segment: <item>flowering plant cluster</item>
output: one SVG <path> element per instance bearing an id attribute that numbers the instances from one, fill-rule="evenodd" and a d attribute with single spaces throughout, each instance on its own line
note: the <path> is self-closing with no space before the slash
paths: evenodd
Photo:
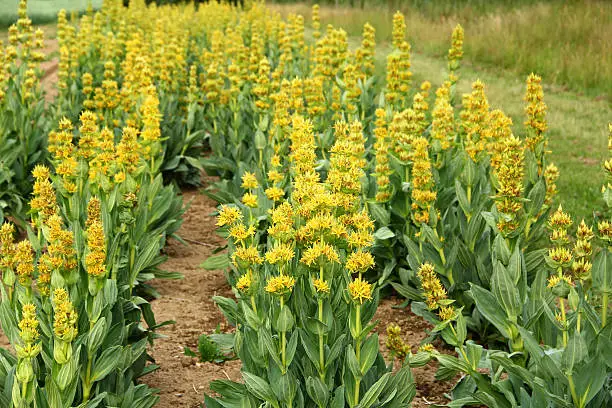
<path id="1" fill-rule="evenodd" d="M 586 222 L 581 222 L 573 240 L 570 216 L 553 205 L 559 171 L 548 159 L 546 111 L 540 77 L 532 74 L 527 79 L 524 127 L 519 128 L 500 110 L 491 110 L 482 81 L 475 81 L 470 94 L 456 96 L 464 34 L 460 25 L 454 31 L 448 57 L 448 79 L 433 92 L 429 81 L 413 86 L 404 16 L 394 15 L 392 51 L 387 57 L 386 80 L 382 87 L 372 69 L 375 54 L 373 28 L 366 24 L 362 44 L 351 50 L 344 32 L 329 25 L 323 33 L 316 5 L 309 33 L 301 16 L 290 16 L 285 23 L 259 8 L 244 12 L 238 24 L 214 31 L 238 46 L 234 54 L 218 51 L 214 72 L 229 79 L 219 83 L 219 92 L 228 97 L 215 106 L 215 127 L 211 133 L 212 156 L 204 165 L 222 178 L 210 195 L 221 203 L 219 225 L 228 232 L 232 274 L 230 279 L 239 303 L 216 299 L 230 320 L 237 325 L 237 345 L 247 373 L 242 395 L 282 406 L 291 404 L 275 385 L 283 375 L 294 375 L 283 356 L 283 344 L 292 346 L 290 331 L 297 326 L 304 335 L 314 334 L 313 342 L 296 340 L 296 353 L 316 365 L 310 373 L 326 374 L 316 362 L 317 331 L 311 321 L 299 317 L 309 309 L 325 324 L 326 306 L 319 307 L 322 294 L 343 292 L 344 302 L 354 308 L 355 299 L 368 299 L 365 288 L 374 281 L 379 289 L 389 284 L 412 302 L 412 309 L 435 325 L 430 338 L 437 336 L 457 348 L 459 359 L 441 354 L 426 344 L 413 356 L 395 327 L 389 329 L 389 346 L 412 367 L 435 357 L 441 363 L 440 378 L 452 378 L 458 372 L 468 373 L 455 389 L 457 405 L 484 404 L 488 406 L 537 406 L 549 397 L 562 406 L 599 406 L 608 402 L 610 365 L 603 351 L 611 339 L 607 323 L 609 277 L 605 260 L 608 246 L 595 247 L 596 234 Z M 272 346 L 259 348 L 274 355 L 281 374 L 263 371 L 253 359 L 252 344 L 270 344 L 247 333 L 261 325 L 271 330 Z M 244 44 L 258 44 L 259 62 L 251 82 L 233 81 L 250 48 Z M 372 221 L 367 231 L 342 232 L 344 216 L 357 205 Z M 345 271 L 359 271 L 356 279 L 345 279 L 346 289 L 332 287 L 326 279 L 339 263 Z M 289 393 L 299 403 L 320 405 L 307 382 Z M 279 302 L 268 324 L 262 323 L 261 297 Z M 345 332 L 356 355 L 360 344 L 350 319 Z M 228 398 L 237 389 L 223 381 L 214 389 Z M 350 407 L 355 388 L 344 383 L 345 401 Z M 597 219 L 604 244 L 607 223 Z M 321 350 L 325 350 L 332 332 L 324 332 Z M 270 384 L 264 398 L 256 384 Z M 598 375 L 588 378 L 587 367 L 595 367 Z M 287 314 L 290 326 L 277 326 Z M 343 321 L 346 315 L 337 312 L 334 321 Z M 257 24 L 259 14 L 268 18 Z M 542 244 L 550 237 L 551 247 Z"/>
<path id="2" fill-rule="evenodd" d="M 124 99 L 117 111 L 104 111 L 107 107 L 72 101 L 70 97 L 76 95 L 73 75 L 65 75 L 64 70 L 87 70 L 98 65 L 92 55 L 82 55 L 60 70 L 59 97 L 55 101 L 58 117 L 49 127 L 45 140 L 48 163 L 33 166 L 28 222 L 19 225 L 26 234 L 20 234 L 15 225 L 6 221 L 0 229 L 1 325 L 16 354 L 0 351 L 0 405 L 10 407 L 138 406 L 151 407 L 159 400 L 153 389 L 136 383 L 136 379 L 157 367 L 148 363 L 147 347 L 157 336 L 155 329 L 169 322 L 157 323 L 148 300 L 157 294 L 146 282 L 154 278 L 177 278 L 181 275 L 162 271 L 159 267 L 165 259 L 161 252 L 167 238 L 177 231 L 182 222 L 183 204 L 174 187 L 165 185 L 162 174 L 166 147 L 162 134 L 162 88 L 155 82 L 150 60 L 133 48 L 129 58 L 141 64 L 117 89 Z M 120 11 L 116 3 L 109 2 L 101 11 L 84 15 L 79 22 L 67 23 L 64 12 L 60 13 L 58 27 L 61 44 L 72 35 L 82 43 L 69 56 L 96 43 L 86 32 L 89 22 Z M 87 78 L 94 83 L 104 77 L 106 91 L 111 89 L 113 61 L 106 61 L 102 71 L 93 70 Z M 125 31 L 126 42 L 141 35 L 133 26 L 131 31 Z"/>
<path id="3" fill-rule="evenodd" d="M 228 403 L 265 404 L 277 407 L 407 406 L 416 393 L 409 365 L 392 375 L 379 351 L 378 335 L 371 333 L 377 322 L 371 322 L 378 304 L 378 290 L 365 279 L 365 273 L 375 265 L 370 251 L 374 238 L 374 225 L 365 208 L 360 177 L 366 164 L 362 123 L 338 121 L 334 127 L 335 142 L 330 150 L 330 166 L 324 181 L 316 170 L 316 147 L 312 121 L 295 114 L 289 128 L 290 154 L 286 157 L 273 156 L 272 161 L 286 175 L 278 176 L 278 170 L 271 170 L 267 180 L 258 180 L 254 173 L 244 172 L 241 185 L 245 192 L 239 203 L 221 206 L 217 223 L 228 236 L 231 259 L 230 281 L 237 299 L 215 298 L 229 321 L 236 325 L 235 349 L 243 364 L 243 385 L 225 381 L 215 381 L 211 386 L 222 398 L 206 397 L 206 406 L 221 407 Z M 279 183 L 285 187 L 278 196 L 265 193 Z"/>

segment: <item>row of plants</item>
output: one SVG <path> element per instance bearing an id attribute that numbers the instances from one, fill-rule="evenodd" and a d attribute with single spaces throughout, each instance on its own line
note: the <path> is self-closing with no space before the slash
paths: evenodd
<path id="1" fill-rule="evenodd" d="M 197 61 L 187 43 L 199 35 L 196 28 L 204 13 L 182 13 L 178 7 L 162 18 L 154 5 L 147 7 L 144 1 L 135 1 L 127 8 L 119 1 L 105 1 L 101 9 L 95 12 L 91 7 L 80 17 L 75 13 L 59 12 L 56 35 L 59 50 L 57 97 L 49 98 L 50 90 L 42 81 L 46 74 L 43 63 L 54 57 L 54 53 L 47 55 L 43 29 L 33 27 L 27 15 L 27 1 L 19 1 L 18 22 L 9 28 L 7 45 L 0 44 L 0 154 L 3 159 L 0 163 L 0 221 L 10 217 L 22 230 L 26 222 L 28 209 L 27 204 L 34 180 L 31 175 L 35 165 L 47 163 L 47 136 L 63 117 L 76 123 L 84 110 L 94 112 L 113 134 L 121 133 L 124 124 L 136 125 L 139 117 L 137 90 L 146 80 L 157 88 L 161 114 L 161 143 L 158 147 L 161 161 L 153 164 L 155 172 L 162 172 L 164 184 L 198 185 L 205 134 L 193 120 L 197 105 L 187 90 L 194 79 L 189 77 L 189 68 Z"/>
<path id="2" fill-rule="evenodd" d="M 205 268 L 231 267 L 229 276 L 237 301 L 215 298 L 230 322 L 236 325 L 236 350 L 243 363 L 244 386 L 221 380 L 212 386 L 225 399 L 207 399 L 207 406 L 371 406 L 402 406 L 387 393 L 396 378 L 357 351 L 368 341 L 379 292 L 393 289 L 411 301 L 412 310 L 433 324 L 428 341 L 438 336 L 456 349 L 458 358 L 437 352 L 427 343 L 414 355 L 394 328 L 390 331 L 397 354 L 404 357 L 404 368 L 424 364 L 433 357 L 440 362 L 439 379 L 453 379 L 458 372 L 466 374 L 454 387 L 452 405 L 605 407 L 610 400 L 609 312 L 608 221 L 598 218 L 575 223 L 554 201 L 559 170 L 548 159 L 546 110 L 540 78 L 531 74 L 526 83 L 524 125 L 518 127 L 500 110 L 489 107 L 483 82 L 475 82 L 469 95 L 456 95 L 463 40 L 462 27 L 455 28 L 448 56 L 448 79 L 433 92 L 429 82 L 412 85 L 404 18 L 399 12 L 394 16 L 393 45 L 387 61 L 385 82 L 375 75 L 374 29 L 366 24 L 361 44 L 351 48 L 345 32 L 330 26 L 321 31 L 316 4 L 309 28 L 301 16 L 290 16 L 286 22 L 256 5 L 221 27 L 209 27 L 205 71 L 212 89 L 202 96 L 201 122 L 209 125 L 211 156 L 204 162 L 206 170 L 222 178 L 207 193 L 221 203 L 219 225 L 229 238 L 229 265 L 224 254 L 207 260 Z M 411 386 L 408 371 L 402 391 Z"/>
<path id="3" fill-rule="evenodd" d="M 164 138 L 163 90 L 153 74 L 152 61 L 145 53 L 122 45 L 114 51 L 135 61 L 137 71 L 126 69 L 119 85 L 110 78 L 113 61 L 100 60 L 94 50 L 103 51 L 94 32 L 110 34 L 109 19 L 119 19 L 122 10 L 116 3 L 106 4 L 102 10 L 68 22 L 64 11 L 60 12 L 58 22 L 58 39 L 60 43 L 59 94 L 52 102 L 45 103 L 37 64 L 45 57 L 36 53 L 42 46 L 42 32 L 34 31 L 25 11 L 28 5 L 23 0 L 19 7 L 19 22 L 9 30 L 10 39 L 3 68 L 2 103 L 9 107 L 0 114 L 11 126 L 3 128 L 3 147 L 14 148 L 3 163 L 11 166 L 11 171 L 2 173 L 4 182 L 13 186 L 8 195 L 7 220 L 0 229 L 0 271 L 2 275 L 0 313 L 2 330 L 12 345 L 12 350 L 0 349 L 0 405 L 4 407 L 152 407 L 159 399 L 154 390 L 136 380 L 157 368 L 146 349 L 157 338 L 156 329 L 171 322 L 157 322 L 148 301 L 157 294 L 147 282 L 154 278 L 177 278 L 181 276 L 159 269 L 166 257 L 161 253 L 167 238 L 175 234 L 182 222 L 183 203 L 174 186 L 164 184 L 164 164 L 169 145 Z M 80 71 L 87 73 L 92 83 L 103 83 L 106 91 L 113 89 L 123 98 L 117 110 L 104 111 L 113 104 L 88 105 L 72 81 Z M 126 42 L 135 41 L 142 35 L 136 25 L 123 32 Z M 133 13 L 122 17 L 132 22 L 143 5 L 135 4 Z M 18 180 L 30 189 L 16 185 Z"/>

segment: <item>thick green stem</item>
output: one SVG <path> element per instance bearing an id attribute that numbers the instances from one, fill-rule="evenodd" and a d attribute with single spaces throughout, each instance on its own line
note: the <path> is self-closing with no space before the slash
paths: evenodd
<path id="1" fill-rule="evenodd" d="M 584 406 L 579 399 L 576 392 L 575 385 L 573 378 L 571 374 L 568 374 L 567 378 L 569 383 L 570 390 L 572 397 L 575 406 L 581 408 Z"/>
<path id="2" fill-rule="evenodd" d="M 86 376 L 83 382 L 83 402 L 85 402 L 89 401 L 91 389 L 91 376 L 92 360 L 92 356 L 88 356 L 88 362 L 86 372 Z"/>
<path id="3" fill-rule="evenodd" d="M 608 308 L 609 298 L 608 292 L 604 292 L 602 296 L 602 309 L 601 314 L 602 328 L 606 326 Z"/>
<path id="4" fill-rule="evenodd" d="M 356 340 L 356 345 L 355 350 L 356 358 L 361 366 L 360 356 L 361 352 L 361 333 L 362 329 L 361 320 L 361 312 L 360 307 L 358 304 L 356 307 L 356 332 L 358 337 Z M 355 393 L 354 406 L 357 406 L 359 404 L 360 392 L 360 379 L 356 379 L 355 384 Z"/>
<path id="5" fill-rule="evenodd" d="M 285 374 L 287 370 L 286 357 L 286 331 L 282 331 L 281 334 L 281 358 L 283 369 L 283 374 Z M 284 306 L 284 299 L 281 295 L 280 300 L 280 312 L 282 313 Z"/>
<path id="6" fill-rule="evenodd" d="M 568 335 L 566 325 L 567 320 L 566 318 L 565 303 L 563 298 L 559 298 L 562 320 L 564 325 L 563 332 L 563 343 L 564 347 L 566 347 L 568 342 Z"/>
<path id="7" fill-rule="evenodd" d="M 471 208 L 472 185 L 468 185 L 467 188 L 467 198 L 468 204 Z M 471 218 L 471 213 L 467 213 L 466 216 L 468 223 L 470 222 Z"/>
<path id="8" fill-rule="evenodd" d="M 324 335 L 321 333 L 319 333 L 319 371 L 321 379 L 324 380 L 325 376 L 325 365 L 324 342 Z M 323 321 L 323 302 L 320 298 L 318 301 L 318 317 L 321 322 Z"/>

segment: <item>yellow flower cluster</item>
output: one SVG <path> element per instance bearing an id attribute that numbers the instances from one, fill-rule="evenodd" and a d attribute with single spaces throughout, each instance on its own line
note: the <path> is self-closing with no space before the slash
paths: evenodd
<path id="1" fill-rule="evenodd" d="M 455 136 L 455 124 L 454 111 L 450 101 L 450 89 L 451 83 L 447 81 L 441 87 L 436 90 L 436 98 L 432 114 L 431 135 L 433 142 L 434 150 L 439 152 L 449 149 L 453 144 Z"/>
<path id="2" fill-rule="evenodd" d="M 389 134 L 386 110 L 378 108 L 375 113 L 376 117 L 375 126 L 373 133 L 376 141 L 374 145 L 375 153 L 375 169 L 374 174 L 376 178 L 377 187 L 376 202 L 387 202 L 391 197 L 392 193 L 390 183 L 390 177 L 393 173 L 389 163 L 389 151 L 391 147 L 391 142 Z"/>
<path id="3" fill-rule="evenodd" d="M 281 296 L 291 293 L 296 282 L 294 277 L 283 274 L 269 278 L 265 287 L 265 291 L 269 293 L 274 295 Z"/>
<path id="4" fill-rule="evenodd" d="M 14 263 L 15 246 L 14 242 L 15 226 L 11 223 L 5 222 L 0 229 L 0 268 L 5 269 L 12 270 Z"/>
<path id="5" fill-rule="evenodd" d="M 90 276 L 97 278 L 101 278 L 105 276 L 106 272 L 106 245 L 104 229 L 100 216 L 100 202 L 98 198 L 94 197 L 89 201 L 87 209 L 88 209 L 87 228 L 86 232 L 87 238 L 87 247 L 88 251 L 85 260 L 85 264 L 87 272 Z"/>
<path id="6" fill-rule="evenodd" d="M 410 354 L 410 345 L 406 344 L 401 337 L 401 328 L 396 324 L 391 324 L 386 327 L 387 338 L 385 343 L 388 350 L 394 355 L 401 360 L 404 360 L 407 355 Z"/>
<path id="7" fill-rule="evenodd" d="M 257 202 L 258 202 L 256 194 L 254 194 L 254 190 L 258 188 L 259 184 L 257 179 L 254 173 L 245 172 L 242 177 L 242 182 L 241 187 L 247 191 L 242 197 L 242 203 L 248 207 L 253 208 L 257 207 Z"/>
<path id="8" fill-rule="evenodd" d="M 39 323 L 36 314 L 36 309 L 35 305 L 29 303 L 22 306 L 22 318 L 18 324 L 19 330 L 19 337 L 23 343 L 22 345 L 16 344 L 15 348 L 18 358 L 23 359 L 34 358 L 39 354 L 42 348 L 41 344 L 37 342 L 40 337 L 40 333 L 38 329 Z"/>
<path id="9" fill-rule="evenodd" d="M 452 319 L 455 312 L 453 307 L 449 303 L 446 290 L 438 278 L 433 265 L 429 263 L 422 264 L 417 272 L 417 276 L 419 277 L 427 305 L 430 310 L 434 310 L 439 309 L 438 312 L 439 317 L 444 321 Z"/>
<path id="10" fill-rule="evenodd" d="M 363 279 L 361 278 L 357 278 L 349 283 L 348 287 L 348 291 L 351 298 L 356 304 L 361 305 L 365 302 L 372 299 L 372 285 Z"/>
<path id="11" fill-rule="evenodd" d="M 411 65 L 410 58 L 411 46 L 405 39 L 406 33 L 406 27 L 404 15 L 398 11 L 393 18 L 393 45 L 394 51 L 387 56 L 387 69 L 386 73 L 387 89 L 385 95 L 386 100 L 393 106 L 397 108 L 403 108 L 410 88 L 412 74 L 410 70 Z"/>
<path id="12" fill-rule="evenodd" d="M 434 189 L 434 182 L 428 150 L 429 144 L 426 138 L 420 137 L 413 141 L 412 146 L 414 150 L 413 157 L 413 162 L 411 178 L 412 182 L 412 189 L 411 193 L 412 201 L 412 216 L 416 225 L 428 224 L 430 220 L 430 214 L 432 207 L 437 195 Z"/>
<path id="13" fill-rule="evenodd" d="M 460 113 L 461 123 L 465 136 L 464 144 L 466 151 L 474 162 L 480 159 L 479 154 L 486 149 L 488 141 L 486 138 L 487 134 L 484 132 L 489 114 L 489 104 L 485 94 L 484 85 L 479 79 L 472 84 L 472 93 L 463 95 L 463 108 Z"/>
<path id="14" fill-rule="evenodd" d="M 494 169 L 494 174 L 497 181 L 497 194 L 495 197 L 496 206 L 497 210 L 500 214 L 497 225 L 498 230 L 506 237 L 509 236 L 519 228 L 521 219 L 523 206 L 522 202 L 523 190 L 524 164 L 524 153 L 522 141 L 511 134 L 503 140 L 500 154 L 499 163 Z"/>
<path id="15" fill-rule="evenodd" d="M 59 288 L 54 290 L 53 297 L 54 321 L 53 326 L 55 337 L 64 342 L 72 342 L 76 337 L 78 332 L 77 327 L 78 315 L 70 301 L 68 292 L 64 288 Z"/>
<path id="16" fill-rule="evenodd" d="M 363 169 L 365 166 L 365 157 L 364 141 L 361 122 L 357 121 L 352 122 L 349 126 L 346 122 L 336 122 L 334 127 L 336 138 L 335 142 L 331 149 L 330 168 L 327 178 L 327 183 L 330 186 L 335 204 L 348 212 L 353 212 L 359 196 L 361 192 L 361 179 L 364 174 Z"/>
<path id="17" fill-rule="evenodd" d="M 554 266 L 559 278 L 563 276 L 564 272 L 564 268 L 571 266 L 573 257 L 568 245 L 570 241 L 568 233 L 568 229 L 572 224 L 572 220 L 569 214 L 565 213 L 560 205 L 557 210 L 551 214 L 547 222 L 547 226 L 550 231 L 550 240 L 553 245 L 549 250 L 548 256 L 550 261 Z M 584 230 L 580 232 L 588 235 L 588 231 Z"/>
<path id="18" fill-rule="evenodd" d="M 464 31 L 461 25 L 458 24 L 454 29 L 452 35 L 452 42 L 451 47 L 448 52 L 448 57 L 449 79 L 451 83 L 456 83 L 458 79 L 456 73 L 460 62 L 463 57 L 463 51 Z"/>
<path id="19" fill-rule="evenodd" d="M 524 99 L 527 104 L 525 108 L 525 113 L 527 117 L 525 125 L 532 132 L 527 140 L 527 146 L 534 151 L 540 142 L 544 141 L 543 133 L 547 130 L 546 113 L 547 107 L 543 99 L 543 92 L 541 82 L 541 77 L 534 74 L 528 76 L 527 85 L 527 91 Z"/>
<path id="20" fill-rule="evenodd" d="M 589 278 L 592 268 L 592 264 L 590 260 L 593 253 L 592 243 L 591 242 L 594 237 L 593 228 L 587 225 L 583 219 L 578 227 L 576 234 L 576 241 L 573 248 L 573 261 L 571 267 L 572 278 L 579 281 L 584 281 Z"/>
<path id="21" fill-rule="evenodd" d="M 34 177 L 33 196 L 32 200 L 30 202 L 30 207 L 34 213 L 38 215 L 40 224 L 38 226 L 42 225 L 48 218 L 58 213 L 57 200 L 53 186 L 51 182 L 49 169 L 43 165 L 37 165 L 34 169 L 32 173 Z"/>
<path id="22" fill-rule="evenodd" d="M 317 40 L 319 39 L 321 35 L 320 30 L 321 25 L 320 22 L 320 9 L 319 4 L 314 4 L 312 7 L 312 26 L 313 32 L 312 34 L 314 39 Z"/>
<path id="23" fill-rule="evenodd" d="M 372 76 L 374 74 L 375 66 L 375 28 L 367 22 L 363 28 L 362 40 L 361 45 L 355 52 L 355 61 L 360 68 L 360 72 L 366 77 Z"/>

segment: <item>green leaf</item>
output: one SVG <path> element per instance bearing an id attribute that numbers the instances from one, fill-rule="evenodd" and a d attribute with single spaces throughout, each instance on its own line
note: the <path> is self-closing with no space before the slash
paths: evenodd
<path id="1" fill-rule="evenodd" d="M 278 406 L 278 402 L 268 382 L 267 382 L 262 378 L 254 374 L 244 371 L 243 370 L 242 375 L 245 384 L 249 392 L 250 392 L 258 398 L 266 402 L 273 404 L 274 407 Z"/>
<path id="2" fill-rule="evenodd" d="M 91 378 L 93 383 L 94 382 L 101 380 L 107 376 L 117 365 L 119 363 L 119 359 L 117 357 L 122 350 L 122 346 L 114 346 L 103 351 L 101 355 L 96 359 L 94 364 Z"/>
<path id="3" fill-rule="evenodd" d="M 612 289 L 612 260 L 608 250 L 604 249 L 598 253 L 594 261 L 592 271 L 593 287 L 602 293 L 609 293 Z"/>
<path id="4" fill-rule="evenodd" d="M 511 337 L 510 325 L 502 311 L 503 309 L 491 292 L 484 289 L 477 285 L 470 283 L 470 293 L 475 302 L 478 309 L 484 317 L 496 327 L 504 337 L 509 338 Z"/>
<path id="5" fill-rule="evenodd" d="M 354 350 L 352 346 L 348 346 L 346 353 L 346 364 L 349 370 L 353 375 L 354 378 L 360 380 L 362 377 L 361 369 Z"/>
<path id="6" fill-rule="evenodd" d="M 384 389 L 391 375 L 390 373 L 386 373 L 374 384 L 373 384 L 363 396 L 359 405 L 356 406 L 359 408 L 368 408 L 372 406 L 377 400 L 380 395 Z"/>
<path id="7" fill-rule="evenodd" d="M 516 319 L 522 310 L 519 293 L 517 288 L 505 267 L 499 261 L 494 265 L 494 269 L 491 281 L 492 290 L 497 300 L 502 307 L 508 317 Z"/>
<path id="8" fill-rule="evenodd" d="M 329 392 L 326 385 L 322 382 L 320 378 L 316 377 L 308 377 L 306 381 L 306 389 L 308 394 L 313 401 L 320 407 L 326 407 L 329 396 Z"/>
<path id="9" fill-rule="evenodd" d="M 580 332 L 573 332 L 568 341 L 567 345 L 564 350 L 562 360 L 562 366 L 564 370 L 569 373 L 572 373 L 576 364 L 582 362 L 587 352 L 587 347 L 585 342 Z"/>
<path id="10" fill-rule="evenodd" d="M 378 355 L 379 349 L 378 338 L 378 334 L 374 334 L 367 338 L 364 342 L 361 349 L 360 362 L 360 370 L 362 375 L 365 376 L 375 361 Z"/>
<path id="11" fill-rule="evenodd" d="M 275 329 L 281 332 L 286 332 L 292 329 L 295 323 L 295 319 L 289 307 L 283 307 L 280 312 L 278 317 L 276 321 Z"/>
<path id="12" fill-rule="evenodd" d="M 465 362 L 455 357 L 443 354 L 439 354 L 435 356 L 441 365 L 446 368 L 456 372 L 460 372 L 469 373 L 470 367 Z"/>
<path id="13" fill-rule="evenodd" d="M 98 349 L 102 343 L 105 337 L 107 328 L 106 325 L 106 317 L 101 317 L 94 325 L 92 329 L 88 332 L 87 347 L 89 355 L 95 355 Z"/>
<path id="14" fill-rule="evenodd" d="M 210 256 L 199 266 L 202 268 L 208 270 L 220 270 L 228 268 L 230 264 L 229 255 L 223 252 L 222 254 Z"/>
<path id="15" fill-rule="evenodd" d="M 467 337 L 467 328 L 465 319 L 461 310 L 458 312 L 457 321 L 457 325 L 456 329 L 457 335 L 458 345 L 460 345 L 464 343 Z"/>
<path id="16" fill-rule="evenodd" d="M 395 237 L 395 233 L 392 232 L 387 226 L 379 228 L 374 234 L 374 237 L 379 240 L 384 240 L 389 239 Z"/>

